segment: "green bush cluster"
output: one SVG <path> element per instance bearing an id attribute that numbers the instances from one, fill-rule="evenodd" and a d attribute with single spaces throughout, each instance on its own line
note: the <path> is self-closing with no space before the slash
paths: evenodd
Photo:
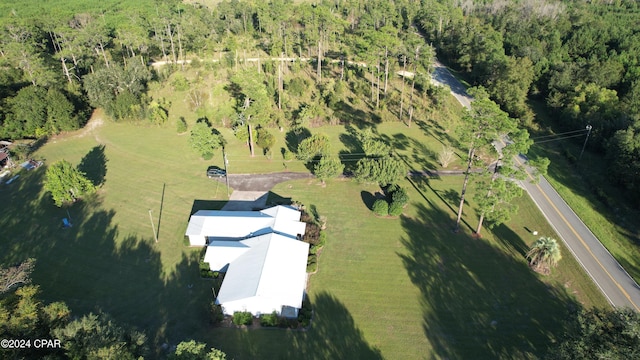
<path id="1" fill-rule="evenodd" d="M 278 326 L 279 318 L 278 320 L 278 315 L 275 311 L 270 314 L 264 314 L 260 316 L 260 324 L 261 326 L 270 327 L 274 327 Z"/>
<path id="2" fill-rule="evenodd" d="M 395 184 L 391 184 L 384 189 L 386 197 L 386 199 L 377 199 L 372 206 L 372 211 L 379 216 L 387 216 L 385 215 L 397 216 L 401 215 L 404 207 L 408 202 L 409 199 L 407 190 Z"/>
<path id="3" fill-rule="evenodd" d="M 376 215 L 382 216 L 386 216 L 388 213 L 389 209 L 389 205 L 387 201 L 383 199 L 379 199 L 375 201 L 373 205 L 372 210 Z"/>
<path id="4" fill-rule="evenodd" d="M 214 276 L 214 272 L 210 270 L 210 268 L 209 263 L 207 263 L 202 260 L 201 260 L 199 264 L 199 269 L 201 277 L 206 278 L 213 278 Z"/>
<path id="5" fill-rule="evenodd" d="M 307 264 L 307 270 L 306 268 L 307 273 L 312 273 L 316 271 L 317 269 L 317 254 L 313 253 L 315 254 L 309 254 Z"/>
<path id="6" fill-rule="evenodd" d="M 177 133 L 181 134 L 182 133 L 186 132 L 188 128 L 186 121 L 184 117 L 180 117 L 177 121 L 176 128 Z"/>
<path id="7" fill-rule="evenodd" d="M 313 312 L 310 301 L 309 301 L 308 297 L 304 297 L 302 307 L 299 311 L 297 320 L 302 327 L 308 327 L 312 318 Z"/>
<path id="8" fill-rule="evenodd" d="M 293 160 L 294 156 L 293 152 L 286 148 L 281 148 L 281 153 L 283 157 L 283 160 L 288 161 Z"/>
<path id="9" fill-rule="evenodd" d="M 232 320 L 234 324 L 239 325 L 251 325 L 253 321 L 253 315 L 249 312 L 243 311 L 245 312 L 236 312 L 233 314 L 233 318 Z"/>

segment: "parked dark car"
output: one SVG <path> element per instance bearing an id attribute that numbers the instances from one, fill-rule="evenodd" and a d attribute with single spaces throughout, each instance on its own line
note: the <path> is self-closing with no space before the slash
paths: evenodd
<path id="1" fill-rule="evenodd" d="M 207 170 L 207 176 L 210 178 L 221 178 L 226 176 L 226 172 L 222 169 L 218 167 L 214 166 L 210 166 Z"/>

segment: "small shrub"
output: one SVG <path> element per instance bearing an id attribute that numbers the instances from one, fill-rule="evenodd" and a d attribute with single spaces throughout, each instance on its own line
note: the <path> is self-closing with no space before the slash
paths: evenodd
<path id="1" fill-rule="evenodd" d="M 270 133 L 267 129 L 263 128 L 259 128 L 256 133 L 257 137 L 256 144 L 260 147 L 265 150 L 265 154 L 267 150 L 272 148 L 275 143 L 276 140 L 273 134 Z"/>
<path id="2" fill-rule="evenodd" d="M 388 213 L 389 215 L 394 216 L 398 216 L 402 214 L 403 206 L 404 204 L 401 203 L 397 201 L 393 201 L 389 206 Z"/>
<path id="3" fill-rule="evenodd" d="M 309 326 L 313 313 L 310 301 L 309 301 L 308 297 L 305 297 L 303 301 L 302 307 L 299 311 L 298 316 L 298 321 L 302 327 L 306 327 Z"/>
<path id="4" fill-rule="evenodd" d="M 326 233 L 323 231 L 321 231 L 319 237 L 317 245 L 318 248 L 322 248 L 325 245 L 326 241 Z"/>
<path id="5" fill-rule="evenodd" d="M 398 184 L 392 183 L 393 184 L 389 184 L 384 190 L 385 193 L 388 197 L 390 201 L 391 199 L 391 195 L 400 188 Z"/>
<path id="6" fill-rule="evenodd" d="M 392 203 L 399 203 L 401 207 L 408 203 L 409 198 L 406 189 L 402 188 L 403 187 L 398 187 L 396 191 L 394 191 L 391 195 Z"/>
<path id="7" fill-rule="evenodd" d="M 181 134 L 182 133 L 186 132 L 188 129 L 188 127 L 186 121 L 184 117 L 180 117 L 177 121 L 176 128 L 177 133 Z"/>
<path id="8" fill-rule="evenodd" d="M 283 157 L 283 160 L 288 161 L 292 160 L 294 158 L 294 154 L 289 149 L 285 148 L 281 148 L 281 152 Z"/>
<path id="9" fill-rule="evenodd" d="M 283 317 L 279 317 L 278 320 L 278 326 L 284 328 L 295 328 L 298 326 L 298 322 L 297 319 L 290 319 Z"/>
<path id="10" fill-rule="evenodd" d="M 380 216 L 384 216 L 388 215 L 389 211 L 389 205 L 386 200 L 380 199 L 379 199 L 375 201 L 373 205 L 372 210 L 375 214 Z"/>
<path id="11" fill-rule="evenodd" d="M 312 273 L 316 271 L 317 269 L 317 255 L 315 254 L 310 254 L 308 257 L 307 271 L 308 273 Z"/>
<path id="12" fill-rule="evenodd" d="M 189 89 L 190 88 L 190 84 L 188 80 L 181 74 L 176 74 L 171 84 L 175 91 L 185 91 Z"/>
<path id="13" fill-rule="evenodd" d="M 274 311 L 273 313 L 269 314 L 265 314 L 260 316 L 260 322 L 261 326 L 270 327 L 274 327 L 278 325 L 278 316 L 276 312 Z"/>
<path id="14" fill-rule="evenodd" d="M 441 151 L 438 155 L 438 161 L 440 165 L 444 168 L 447 168 L 449 164 L 453 161 L 455 153 L 453 148 L 452 147 L 443 145 Z"/>
<path id="15" fill-rule="evenodd" d="M 233 314 L 233 318 L 232 320 L 234 324 L 239 325 L 251 325 L 253 321 L 253 315 L 249 312 L 244 311 L 246 312 L 236 312 Z"/>
<path id="16" fill-rule="evenodd" d="M 214 273 L 210 269 L 209 263 L 207 263 L 201 260 L 199 264 L 200 273 L 201 277 L 206 278 L 212 278 L 214 277 Z"/>

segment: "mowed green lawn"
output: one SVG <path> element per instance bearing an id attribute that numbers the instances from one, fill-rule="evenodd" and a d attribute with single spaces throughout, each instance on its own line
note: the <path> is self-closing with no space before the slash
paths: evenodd
<path id="1" fill-rule="evenodd" d="M 380 189 L 346 180 L 333 180 L 324 187 L 314 180 L 292 181 L 275 186 L 273 193 L 302 202 L 308 207 L 315 206 L 319 214 L 327 217 L 328 242 L 319 260 L 319 271 L 310 279 L 309 292 L 316 316 L 308 332 L 215 329 L 208 340 L 239 359 L 265 358 L 316 359 L 336 358 L 367 359 L 380 357 L 394 359 L 443 358 L 531 358 L 543 354 L 553 339 L 564 332 L 562 322 L 571 310 L 583 306 L 607 306 L 606 301 L 564 246 L 565 258 L 549 277 L 536 274 L 528 268 L 524 254 L 535 238 L 527 229 L 537 229 L 541 235 L 556 236 L 527 196 L 519 199 L 520 213 L 509 225 L 496 228 L 494 233 L 487 231 L 482 239 L 474 239 L 466 225 L 458 235 L 451 232 L 460 176 L 432 180 L 416 179 L 402 183 L 410 190 L 411 201 L 403 216 L 393 219 L 375 217 L 367 207 Z M 475 214 L 468 208 L 465 220 L 475 225 Z"/>
<path id="2" fill-rule="evenodd" d="M 105 180 L 97 196 L 64 209 L 56 208 L 42 187 L 45 168 L 25 172 L 11 185 L 0 185 L 0 203 L 7 204 L 0 218 L 0 263 L 15 263 L 29 256 L 37 258 L 34 282 L 40 284 L 45 302 L 64 300 L 76 315 L 102 309 L 121 321 L 145 330 L 154 346 L 195 338 L 223 350 L 235 359 L 319 358 L 464 358 L 527 357 L 542 353 L 553 337 L 562 333 L 561 319 L 578 304 L 606 306 L 604 299 L 565 249 L 560 267 L 548 278 L 530 272 L 522 255 L 534 239 L 525 228 L 536 229 L 543 235 L 553 234 L 530 201 L 521 200 L 520 216 L 507 227 L 497 228 L 495 237 L 488 231 L 483 239 L 471 239 L 469 227 L 458 234 L 450 232 L 460 177 L 401 184 L 410 190 L 411 202 L 399 219 L 376 218 L 367 208 L 378 188 L 340 179 L 321 186 L 314 179 L 278 185 L 272 192 L 313 206 L 327 219 L 328 242 L 319 260 L 319 272 L 311 277 L 309 291 L 316 315 L 309 331 L 267 330 L 250 331 L 213 328 L 208 321 L 208 306 L 212 300 L 211 283 L 198 278 L 197 261 L 199 249 L 184 247 L 183 235 L 193 207 L 221 207 L 227 194 L 222 185 L 205 177 L 205 168 L 221 158 L 218 152 L 213 162 L 202 161 L 188 148 L 187 135 L 177 136 L 173 127 L 159 128 L 105 122 L 100 128 L 52 140 L 35 153 L 49 164 L 63 158 L 77 165 L 84 158 L 89 158 L 88 176 Z M 431 152 L 421 156 L 413 144 L 424 141 L 429 150 L 440 144 L 415 126 L 409 129 L 400 124 L 380 124 L 377 131 L 408 143 L 400 152 L 413 155 L 409 162 L 417 170 L 433 160 Z M 231 138 L 228 147 L 232 172 L 267 172 L 283 170 L 282 160 L 249 159 L 244 145 Z M 341 126 L 319 129 L 330 136 L 337 152 L 349 145 L 340 140 Z M 63 230 L 61 219 L 70 215 L 74 226 Z M 467 210 L 466 220 L 474 227 L 476 217 L 471 210 Z M 287 168 L 304 169 L 303 165 L 294 161 Z M 160 235 L 155 243 L 150 221 Z"/>

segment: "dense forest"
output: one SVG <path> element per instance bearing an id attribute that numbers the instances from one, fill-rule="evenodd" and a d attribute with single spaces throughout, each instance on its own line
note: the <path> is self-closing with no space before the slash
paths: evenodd
<path id="1" fill-rule="evenodd" d="M 534 114 L 528 105 L 527 99 L 542 102 L 554 113 L 555 129 L 567 131 L 580 130 L 591 124 L 593 140 L 588 144 L 596 151 L 609 157 L 610 171 L 619 184 L 631 191 L 638 205 L 640 187 L 636 179 L 640 170 L 640 138 L 637 133 L 640 126 L 640 65 L 639 61 L 640 29 L 638 4 L 634 1 L 569 1 L 555 2 L 531 0 L 519 1 L 432 2 L 432 6 L 423 8 L 418 15 L 417 23 L 438 50 L 438 55 L 451 66 L 461 71 L 473 84 L 485 86 L 494 100 L 513 116 L 520 118 L 524 125 L 534 126 Z"/>
<path id="2" fill-rule="evenodd" d="M 333 75 L 345 79 L 345 63 L 362 63 L 363 67 L 349 70 L 371 80 L 371 97 L 377 110 L 393 101 L 403 103 L 386 92 L 389 72 L 402 70 L 427 74 L 435 47 L 438 57 L 475 85 L 484 86 L 494 101 L 526 127 L 535 127 L 535 118 L 527 99 L 542 102 L 555 113 L 556 129 L 567 131 L 593 126 L 591 148 L 610 157 L 611 171 L 622 186 L 638 195 L 640 184 L 635 179 L 640 170 L 640 117 L 640 24 L 636 21 L 639 11 L 636 1 L 559 1 L 534 0 L 514 1 L 401 0 L 391 1 L 338 0 L 296 4 L 291 1 L 223 1 L 210 7 L 193 2 L 143 0 L 133 3 L 111 0 L 88 5 L 83 2 L 38 3 L 4 2 L 0 7 L 2 25 L 0 31 L 0 124 L 0 139 L 37 138 L 82 127 L 93 108 L 102 107 L 116 120 L 147 118 L 156 123 L 166 120 L 166 108 L 160 99 L 151 99 L 146 92 L 149 82 L 161 81 L 187 61 L 217 61 L 216 67 L 230 69 L 229 77 L 252 57 L 265 74 L 261 77 L 267 102 L 254 107 L 256 123 L 284 126 L 293 124 L 303 110 L 318 118 L 327 115 L 321 109 L 339 103 L 343 85 L 321 79 L 328 67 L 341 66 Z M 309 67 L 316 66 L 317 102 L 297 108 L 281 96 L 284 89 L 295 91 L 307 86 L 298 79 L 285 84 L 281 73 L 287 69 L 265 57 L 310 59 Z M 368 97 L 365 83 L 349 82 L 355 93 Z M 420 75 L 411 86 L 424 91 L 432 91 Z M 148 65 L 155 60 L 175 64 L 159 70 Z M 414 109 L 400 109 L 400 117 Z M 201 94 L 193 93 L 194 103 Z"/>

